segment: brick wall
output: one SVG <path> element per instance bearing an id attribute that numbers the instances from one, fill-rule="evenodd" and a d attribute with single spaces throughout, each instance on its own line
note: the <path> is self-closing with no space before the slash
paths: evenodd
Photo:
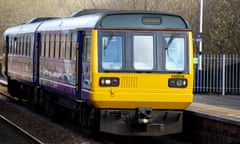
<path id="1" fill-rule="evenodd" d="M 234 123 L 221 122 L 221 118 L 209 119 L 208 119 L 204 116 L 196 115 L 190 112 L 185 112 L 184 115 L 183 133 L 184 137 L 185 137 L 194 143 L 199 144 L 239 144 L 240 142 L 240 124 Z"/>

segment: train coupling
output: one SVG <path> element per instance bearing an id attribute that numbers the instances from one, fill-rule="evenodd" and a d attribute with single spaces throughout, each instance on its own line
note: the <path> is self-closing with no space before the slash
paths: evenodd
<path id="1" fill-rule="evenodd" d="M 150 108 L 138 108 L 137 111 L 136 117 L 138 124 L 147 124 L 152 123 L 152 109 Z"/>
<path id="2" fill-rule="evenodd" d="M 147 125 L 153 122 L 152 115 L 152 109 L 150 108 L 138 108 L 137 107 L 135 116 L 130 119 L 130 123 L 129 127 L 131 131 L 147 131 Z"/>

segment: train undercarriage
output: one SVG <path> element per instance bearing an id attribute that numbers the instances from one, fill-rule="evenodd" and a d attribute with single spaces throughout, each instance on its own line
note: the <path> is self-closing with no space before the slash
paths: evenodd
<path id="1" fill-rule="evenodd" d="M 17 81 L 9 80 L 8 85 L 8 90 L 11 95 L 21 100 L 24 99 L 28 101 L 35 108 L 39 109 L 49 116 L 55 119 L 60 116 L 64 115 L 72 119 L 86 132 L 92 135 L 96 134 L 100 131 L 108 133 L 120 135 L 135 136 L 158 136 L 170 134 L 178 133 L 182 131 L 182 125 L 183 113 L 182 111 L 166 110 L 156 110 L 149 108 L 123 109 L 98 109 L 91 106 L 82 100 L 73 100 L 62 97 L 58 94 L 50 91 L 45 91 L 39 87 L 32 86 Z"/>

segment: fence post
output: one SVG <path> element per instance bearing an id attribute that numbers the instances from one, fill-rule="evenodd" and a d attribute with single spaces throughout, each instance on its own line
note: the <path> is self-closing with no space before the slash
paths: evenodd
<path id="1" fill-rule="evenodd" d="M 224 97 L 225 93 L 225 56 L 223 53 L 222 58 L 222 94 Z"/>

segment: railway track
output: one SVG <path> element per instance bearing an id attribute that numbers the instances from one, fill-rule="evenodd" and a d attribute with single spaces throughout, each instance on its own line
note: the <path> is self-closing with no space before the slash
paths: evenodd
<path id="1" fill-rule="evenodd" d="M 56 123 L 40 114 L 35 114 L 36 111 L 32 110 L 30 110 L 28 103 L 24 101 L 19 102 L 18 99 L 8 94 L 6 85 L 0 83 L 0 114 L 3 119 L 8 119 L 17 124 L 14 125 L 16 125 L 27 131 L 39 139 L 41 139 L 42 143 L 85 143 L 98 144 L 98 142 L 96 142 L 90 138 L 87 138 L 67 127 L 62 126 L 62 124 L 60 127 L 60 123 Z M 30 142 L 32 141 L 27 142 L 25 141 L 21 142 L 9 136 L 7 131 L 5 135 L 5 129 L 8 129 L 7 126 L 2 127 L 0 121 L 0 143 L 9 144 L 9 143 L 13 144 L 18 143 L 16 144 L 27 143 L 40 143 L 38 142 Z M 14 133 L 10 131 L 10 134 L 13 133 L 12 136 L 17 138 L 19 136 L 14 136 L 15 131 Z"/>
<path id="2" fill-rule="evenodd" d="M 0 139 L 1 143 L 12 144 L 27 144 L 25 143 L 32 144 L 44 144 L 40 140 L 30 134 L 26 131 L 21 128 L 11 121 L 4 117 L 5 116 L 0 115 L 0 130 L 1 128 L 0 135 Z"/>
<path id="3" fill-rule="evenodd" d="M 76 127 L 67 117 L 62 116 L 61 118 L 62 120 L 57 122 L 57 124 L 62 126 L 63 128 L 69 130 L 67 131 L 75 134 L 73 135 L 61 134 L 57 136 L 57 135 L 54 134 L 61 133 L 66 133 L 60 129 L 57 129 L 52 132 L 48 132 L 50 131 L 50 126 L 45 126 L 49 124 L 40 122 L 36 122 L 35 120 L 39 120 L 39 118 L 29 119 L 29 117 L 21 116 L 16 116 L 20 113 L 14 111 L 14 116 L 12 117 L 18 117 L 16 118 L 11 118 L 11 120 L 14 119 L 13 121 L 17 120 L 22 121 L 20 120 L 28 121 L 32 124 L 27 124 L 31 126 L 29 133 L 30 132 L 40 139 L 45 143 L 79 143 L 79 141 L 85 143 L 83 142 L 94 144 L 125 144 L 136 143 L 141 144 L 150 143 L 177 144 L 189 144 L 186 142 L 178 141 L 173 137 L 165 136 L 157 138 L 145 137 L 129 137 L 119 136 L 103 133 L 101 133 L 97 139 L 91 137 L 82 132 L 80 128 Z M 0 83 L 0 95 L 1 95 L 8 98 L 6 99 L 10 99 L 14 101 L 14 104 L 18 100 L 8 94 L 6 85 Z M 67 137 L 73 140 L 65 140 L 66 136 Z M 1 142 L 1 131 L 0 133 L 0 144 Z M 30 142 L 21 142 L 23 143 L 32 143 Z M 23 100 L 21 103 L 16 103 L 22 105 Z M 25 104 L 24 103 L 24 107 L 29 105 Z M 40 134 L 44 132 L 44 136 Z M 34 132 L 30 130 L 35 129 Z M 23 126 L 25 130 L 25 128 L 27 126 Z M 55 128 L 51 128 L 52 131 Z M 28 130 L 28 125 L 26 130 Z M 47 129 L 43 127 L 48 127 Z M 11 108 L 6 108 L 9 109 L 13 109 Z M 0 130 L 2 129 L 0 126 Z M 22 110 L 25 111 L 27 110 Z M 33 126 L 36 125 L 38 126 Z M 12 138 L 7 138 L 10 139 Z"/>

